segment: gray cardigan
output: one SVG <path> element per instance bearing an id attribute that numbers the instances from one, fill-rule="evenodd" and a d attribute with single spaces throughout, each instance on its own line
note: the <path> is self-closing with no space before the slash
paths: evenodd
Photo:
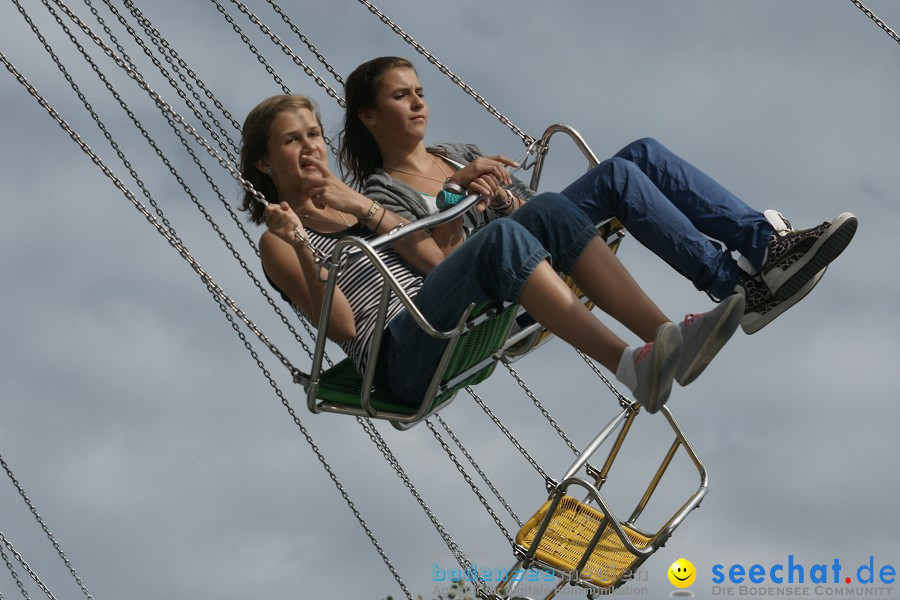
<path id="1" fill-rule="evenodd" d="M 412 221 L 430 215 L 429 208 L 420 193 L 407 184 L 397 180 L 379 167 L 374 173 L 367 178 L 363 186 L 362 193 L 399 215 Z M 433 154 L 446 157 L 451 160 L 466 165 L 476 158 L 486 156 L 477 146 L 469 144 L 440 144 L 427 149 Z M 467 235 L 499 216 L 492 209 L 484 212 L 472 210 L 466 212 L 464 226 Z M 526 201 L 535 195 L 525 183 L 513 177 L 513 183 L 509 186 L 510 192 Z"/>

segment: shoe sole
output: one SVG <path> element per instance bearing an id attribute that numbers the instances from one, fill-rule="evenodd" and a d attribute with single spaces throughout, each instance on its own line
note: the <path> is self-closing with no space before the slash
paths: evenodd
<path id="1" fill-rule="evenodd" d="M 654 363 L 653 367 L 655 375 L 651 389 L 649 402 L 643 407 L 651 414 L 655 413 L 664 406 L 670 395 L 675 373 L 680 360 L 680 352 L 675 351 L 680 349 L 681 341 L 681 334 L 679 329 L 676 325 L 669 323 L 668 326 L 663 325 L 664 329 L 658 333 L 654 341 Z"/>
<path id="2" fill-rule="evenodd" d="M 746 304 L 743 296 L 739 294 L 734 294 L 722 302 L 731 302 L 729 309 L 721 315 L 708 336 L 706 341 L 691 363 L 677 380 L 681 386 L 689 385 L 703 372 L 740 326 Z"/>
<path id="3" fill-rule="evenodd" d="M 784 301 L 780 301 L 778 305 L 764 314 L 752 313 L 743 317 L 741 321 L 741 327 L 746 334 L 751 335 L 757 332 L 766 326 L 801 300 L 813 290 L 827 270 L 827 267 L 816 274 L 794 295 Z"/>
<path id="4" fill-rule="evenodd" d="M 859 222 L 856 217 L 849 213 L 843 213 L 834 220 L 829 231 L 819 239 L 806 256 L 793 265 L 783 276 L 783 281 L 772 284 L 764 277 L 771 290 L 776 300 L 784 301 L 799 292 L 813 277 L 827 266 L 842 253 L 854 236 Z"/>

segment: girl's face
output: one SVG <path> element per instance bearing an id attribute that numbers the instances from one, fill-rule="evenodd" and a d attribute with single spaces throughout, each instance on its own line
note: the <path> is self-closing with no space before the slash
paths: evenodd
<path id="1" fill-rule="evenodd" d="M 361 111 L 362 120 L 379 144 L 389 143 L 393 140 L 411 139 L 418 142 L 424 139 L 427 126 L 429 111 L 424 96 L 424 92 L 415 70 L 408 68 L 396 68 L 388 71 L 383 76 L 376 94 L 375 107 Z"/>
<path id="2" fill-rule="evenodd" d="M 280 112 L 271 123 L 266 156 L 256 163 L 257 168 L 270 176 L 279 192 L 297 193 L 306 177 L 310 175 L 320 175 L 319 170 L 311 165 L 303 163 L 305 158 L 311 156 L 326 164 L 328 160 L 328 153 L 321 128 L 315 114 L 306 108 Z"/>

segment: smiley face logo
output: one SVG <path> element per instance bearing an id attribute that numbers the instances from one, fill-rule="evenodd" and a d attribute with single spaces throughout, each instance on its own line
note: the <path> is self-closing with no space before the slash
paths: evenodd
<path id="1" fill-rule="evenodd" d="M 696 570 L 693 564 L 684 558 L 680 558 L 669 567 L 668 573 L 668 577 L 672 585 L 678 588 L 687 588 L 696 580 Z"/>

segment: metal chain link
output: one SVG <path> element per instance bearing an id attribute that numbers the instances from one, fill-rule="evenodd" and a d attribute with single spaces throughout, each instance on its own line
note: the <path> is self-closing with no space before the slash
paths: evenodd
<path id="1" fill-rule="evenodd" d="M 187 99 L 186 95 L 181 88 L 169 75 L 136 32 L 134 28 L 129 25 L 116 7 L 112 5 L 111 0 L 104 0 L 105 4 L 154 64 L 198 119 L 206 130 L 232 162 L 238 163 L 239 148 L 237 144 L 193 86 L 176 62 L 163 47 L 163 40 L 156 29 L 152 27 L 146 18 L 136 19 L 146 34 L 175 74 L 212 123 L 216 130 L 204 119 L 191 101 Z M 111 39 L 115 39 L 89 0 L 84 0 Z M 220 134 L 228 142 L 228 146 L 219 138 Z M 136 13 L 144 17 L 135 7 L 132 16 Z M 125 54 L 124 49 L 120 49 L 121 54 Z M 206 90 L 207 95 L 212 95 Z"/>
<path id="2" fill-rule="evenodd" d="M 495 496 L 501 503 L 520 528 L 523 524 L 515 512 L 503 496 L 484 472 L 462 443 L 457 437 L 449 426 L 439 414 L 435 414 L 434 417 L 442 426 L 450 437 Z"/>
<path id="3" fill-rule="evenodd" d="M 338 84 L 343 85 L 344 81 L 341 77 L 328 62 L 325 58 L 310 41 L 297 27 L 293 22 L 273 0 L 266 0 L 275 11 L 280 15 L 282 19 L 315 56 L 318 60 L 333 77 Z"/>
<path id="4" fill-rule="evenodd" d="M 399 35 L 420 54 L 447 76 L 477 102 L 521 139 L 526 147 L 532 146 L 536 139 L 528 135 L 513 123 L 458 76 L 452 72 L 442 63 L 368 0 L 357 0 L 364 5 L 386 25 Z"/>
<path id="5" fill-rule="evenodd" d="M 634 408 L 634 403 L 629 399 L 619 392 L 617 388 L 612 383 L 599 369 L 592 359 L 580 350 L 575 350 L 588 366 L 589 366 L 596 376 L 600 378 L 606 385 L 617 399 L 621 408 Z"/>
<path id="6" fill-rule="evenodd" d="M 286 85 L 279 75 L 274 70 L 258 49 L 235 21 L 234 19 L 217 0 L 210 0 L 215 5 L 217 10 L 231 26 L 234 31 L 255 56 L 260 63 L 273 78 L 282 89 L 285 94 L 291 94 L 291 90 Z M 337 154 L 337 150 L 332 141 L 327 136 L 323 135 L 323 139 L 334 154 Z M 290 55 L 292 52 L 282 44 L 282 49 L 285 53 Z M 344 101 L 337 96 L 333 96 L 340 103 Z M 326 84 L 322 86 L 327 90 L 330 89 Z M 274 42 L 277 37 L 272 34 Z M 266 26 L 260 24 L 261 29 Z M 313 71 L 311 76 L 316 77 Z M 254 23 L 259 23 L 258 18 Z M 253 16 L 251 21 L 257 17 Z M 308 75 L 311 70 L 307 71 Z"/>
<path id="7" fill-rule="evenodd" d="M 242 129 L 240 125 L 218 98 L 213 95 L 206 85 L 170 45 L 168 41 L 153 27 L 151 22 L 143 16 L 141 12 L 134 4 L 131 0 L 124 0 L 124 4 L 135 18 L 141 25 L 150 28 L 148 33 L 152 39 L 158 38 L 168 55 L 172 57 L 178 64 L 204 92 L 207 97 L 229 122 L 234 129 L 239 132 Z"/>
<path id="8" fill-rule="evenodd" d="M 107 55 L 148 93 L 160 109 L 168 113 L 176 119 L 181 126 L 193 136 L 222 167 L 226 168 L 229 172 L 238 182 L 256 201 L 265 206 L 269 204 L 262 194 L 258 191 L 227 161 L 190 125 L 167 103 L 149 85 L 137 72 L 132 69 L 118 56 L 78 17 L 64 4 L 59 0 L 54 0 L 55 4 L 95 42 Z M 317 265 L 322 268 L 326 268 L 330 257 L 317 249 L 314 253 Z M 47 0 L 41 0 L 46 4 Z"/>
<path id="9" fill-rule="evenodd" d="M 236 156 L 236 144 L 228 137 L 232 147 L 227 146 L 206 120 L 185 92 L 137 33 L 131 25 L 127 23 L 115 7 L 105 0 L 110 9 L 141 49 L 163 76 L 172 88 L 217 143 L 220 150 L 226 154 L 227 160 L 234 164 L 238 163 Z M 91 10 L 112 40 L 116 39 L 97 12 Z M 116 42 L 117 47 L 121 53 L 125 54 L 124 49 Z M 129 66 L 134 66 L 133 60 L 128 59 Z M 89 1 L 85 0 L 87 6 L 92 7 Z M 140 75 L 136 68 L 135 73 Z"/>
<path id="10" fill-rule="evenodd" d="M 546 482 L 549 479 L 546 473 L 537 462 L 517 439 L 491 410 L 471 386 L 466 386 L 466 390 L 485 413 L 504 434 L 514 446 Z"/>
<path id="11" fill-rule="evenodd" d="M 144 217 L 167 241 L 182 257 L 200 277 L 203 282 L 214 291 L 217 296 L 221 297 L 246 325 L 269 349 L 295 377 L 300 373 L 281 352 L 258 328 L 236 304 L 212 279 L 201 267 L 191 255 L 185 246 L 169 233 L 101 159 L 84 141 L 8 59 L 0 50 L 0 61 L 17 79 L 61 127 L 103 173 L 128 199 Z"/>
<path id="12" fill-rule="evenodd" d="M 176 70 L 169 57 L 171 56 L 213 103 L 235 130 L 241 132 L 241 126 L 217 97 L 210 91 L 208 87 L 181 57 L 177 52 L 135 5 L 131 0 L 124 0 L 124 3 L 133 16 L 158 48 L 162 48 L 165 60 Z M 258 248 L 242 223 L 212 181 L 192 150 L 185 143 L 180 133 L 176 131 L 186 149 L 222 202 L 232 219 L 255 254 L 260 256 Z M 272 300 L 264 286 L 251 274 L 254 284 L 262 293 L 270 305 L 310 358 L 313 358 L 314 353 L 282 313 L 276 302 Z M 293 310 L 309 338 L 315 343 L 317 335 L 311 327 L 308 320 L 296 306 L 292 305 Z M 127 24 L 109 0 L 104 0 L 105 3 L 127 30 L 131 31 Z M 227 135 L 214 115 L 207 109 L 207 114 L 222 131 L 233 145 L 235 154 L 239 154 L 239 149 Z M 120 45 L 115 43 L 128 64 L 133 65 Z M 324 356 L 326 363 L 331 367 L 334 363 L 327 354 Z M 246 264 L 242 259 L 238 259 L 241 266 L 247 270 Z M 227 247 L 234 252 L 231 242 L 225 241 Z M 173 124 L 168 115 L 164 113 L 171 126 Z M 112 40 L 116 39 L 107 31 Z M 206 106 L 201 100 L 201 106 Z"/>
<path id="13" fill-rule="evenodd" d="M 477 569 L 473 569 L 471 563 L 424 500 L 375 426 L 368 418 L 357 417 L 357 421 L 410 492 L 431 522 L 456 560 L 466 573 L 474 573 L 478 580 L 478 587 L 485 585 L 478 575 Z"/>
<path id="14" fill-rule="evenodd" d="M 229 172 L 245 191 L 253 196 L 256 201 L 263 205 L 268 204 L 264 196 L 242 177 L 232 164 L 227 161 L 179 114 L 156 92 L 149 85 L 141 76 L 132 69 L 94 33 L 91 29 L 60 0 L 53 0 L 56 5 L 111 59 L 150 96 L 160 109 L 169 113 L 187 133 L 194 137 L 196 141 L 206 149 L 207 153 Z"/>
<path id="15" fill-rule="evenodd" d="M 138 128 L 142 134 L 189 196 L 241 265 L 271 306 L 294 335 L 299 343 L 310 357 L 314 353 L 291 325 L 280 309 L 237 252 L 208 213 L 149 135 L 83 48 L 77 41 L 46 0 L 41 0 L 82 54 Z M 151 205 L 166 227 L 169 234 L 178 246 L 185 247 L 183 242 L 169 223 L 162 210 L 151 196 L 136 172 L 131 165 L 65 69 L 52 49 L 34 25 L 17 0 L 13 0 L 19 8 L 25 18 L 76 92 L 101 130 L 140 187 Z M 163 114 L 169 123 L 216 191 L 218 191 L 207 172 L 199 162 L 168 113 L 163 110 Z M 130 70 L 146 85 L 133 63 L 124 60 Z M 253 323 L 248 321 L 248 327 L 262 335 Z M 298 370 L 288 363 L 286 365 L 293 375 Z M 222 202 L 227 204 L 223 196 L 219 193 Z M 275 354 L 284 356 L 279 351 Z M 121 48 L 116 39 L 115 44 Z"/>
<path id="16" fill-rule="evenodd" d="M 24 598 L 28 599 L 30 598 L 14 566 L 10 560 L 4 549 L 3 544 L 0 544 L 0 555 L 21 593 Z M 0 535 L 2 535 L 1 531 Z"/>
<path id="17" fill-rule="evenodd" d="M 281 78 L 262 55 L 257 48 L 234 20 L 232 16 L 226 12 L 223 6 L 216 0 L 211 0 L 219 12 L 231 26 L 234 31 L 248 47 L 256 57 L 259 63 L 263 65 L 267 72 L 272 76 L 275 81 L 282 89 L 285 94 L 290 94 L 291 90 L 286 86 Z"/>
<path id="18" fill-rule="evenodd" d="M 295 328 L 243 258 L 206 209 L 143 126 L 94 62 L 61 21 L 56 19 L 110 92 L 130 118 L 132 122 L 176 180 L 211 227 L 279 318 L 311 359 L 313 351 Z M 207 170 L 203 165 L 169 114 L 164 111 L 161 113 L 190 156 L 236 224 L 253 251 L 259 257 L 259 250 Z M 134 72 L 139 74 L 136 66 L 97 14 L 98 19 L 125 61 Z M 135 171 L 128 167 L 132 176 L 138 183 L 156 212 L 164 222 L 168 224 L 162 210 L 149 194 Z M 105 132 L 105 127 L 96 115 L 91 111 L 97 125 Z M 169 226 L 169 232 L 181 242 L 173 228 Z M 53 56 L 52 49 L 45 43 L 45 49 Z M 307 332 L 311 334 L 305 319 L 302 319 Z M 85 0 L 86 4 L 94 10 L 89 0 Z M 120 158 L 127 164 L 127 160 L 119 153 Z M 107 135 L 112 145 L 116 143 Z M 57 60 L 58 68 L 64 69 Z"/>
<path id="19" fill-rule="evenodd" d="M 512 376 L 519 386 L 526 394 L 535 406 L 539 409 L 541 413 L 567 445 L 576 455 L 580 452 L 562 428 L 521 377 L 511 364 L 506 363 L 505 367 Z"/>
<path id="20" fill-rule="evenodd" d="M 286 410 L 320 463 L 324 469 L 363 530 L 408 600 L 414 599 L 399 574 L 370 528 L 364 519 L 309 432 L 259 356 L 250 343 L 243 331 L 234 319 L 230 310 L 217 296 L 213 296 L 221 311 L 246 348 Z"/>
<path id="21" fill-rule="evenodd" d="M 454 464 L 459 472 L 495 523 L 507 539 L 511 546 L 514 546 L 514 541 L 512 536 L 479 489 L 477 485 L 459 461 L 455 454 L 429 419 L 425 421 L 427 427 L 441 446 L 444 451 Z"/>
<path id="22" fill-rule="evenodd" d="M 889 27 L 859 0 L 851 0 L 857 7 L 877 25 L 883 30 L 896 42 L 900 45 L 900 36 Z"/>
<path id="23" fill-rule="evenodd" d="M 0 456 L 0 464 L 13 484 L 19 494 L 47 537 L 69 571 L 88 600 L 94 600 L 83 581 L 76 571 L 54 536 L 20 483 L 17 479 L 6 461 Z"/>
<path id="24" fill-rule="evenodd" d="M 23 558 L 16 550 L 2 532 L 0 532 L 0 543 L 5 546 L 16 560 L 35 582 L 44 593 L 50 600 L 56 600 L 55 597 L 48 588 Z M 11 564 L 8 557 L 3 552 L 3 558 L 7 565 L 12 571 Z M 27 592 L 25 592 L 24 586 L 19 585 L 20 589 L 25 597 L 28 598 Z M 20 584 L 19 578 L 14 574 L 17 584 Z"/>
<path id="25" fill-rule="evenodd" d="M 240 11 L 248 17 L 253 24 L 257 25 L 261 32 L 268 36 L 272 42 L 279 46 L 284 54 L 291 58 L 294 63 L 299 67 L 321 87 L 325 90 L 328 95 L 338 102 L 341 107 L 345 107 L 345 100 L 332 88 L 288 46 L 266 25 L 239 0 L 230 0 Z"/>
<path id="26" fill-rule="evenodd" d="M 114 60 L 119 67 L 126 71 L 129 76 L 136 81 L 141 88 L 150 95 L 161 111 L 166 115 L 171 115 L 183 129 L 193 136 L 218 163 L 229 172 L 236 181 L 261 204 L 266 204 L 265 198 L 247 181 L 242 178 L 240 174 L 211 147 L 209 143 L 159 96 L 140 75 L 136 68 L 129 63 L 121 59 L 109 48 L 73 13 L 63 4 L 58 1 L 54 0 L 57 5 L 90 37 L 92 41 L 102 49 L 105 54 Z M 305 329 L 312 339 L 316 337 L 306 321 L 295 307 L 294 307 Z M 311 358 L 312 352 L 301 338 L 300 343 Z M 328 259 L 324 254 L 319 253 L 316 258 L 321 262 Z M 56 111 L 43 103 L 41 104 L 53 115 Z M 19 78 L 25 85 L 29 87 L 24 78 Z M 276 356 L 281 356 L 284 362 L 283 356 L 280 352 L 276 352 Z M 259 333 L 256 327 L 252 325 L 251 329 Z M 8 68 L 12 64 L 4 61 Z M 289 367 L 293 374 L 298 372 Z M 327 363 L 332 364 L 330 360 L 326 357 Z M 35 95 L 33 88 L 30 92 Z M 43 100 L 38 95 L 39 101 Z M 168 225 L 166 220 L 164 224 Z M 86 147 L 86 143 L 82 148 Z"/>

